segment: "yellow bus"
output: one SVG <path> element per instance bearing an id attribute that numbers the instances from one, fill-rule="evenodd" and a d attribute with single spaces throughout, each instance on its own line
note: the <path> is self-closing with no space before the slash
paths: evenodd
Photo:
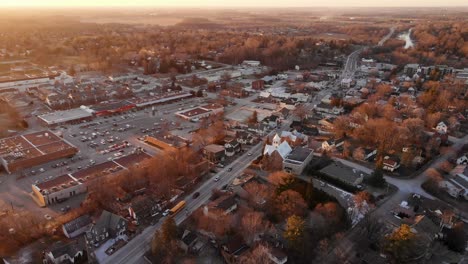
<path id="1" fill-rule="evenodd" d="M 169 215 L 173 215 L 177 213 L 185 207 L 186 203 L 185 201 L 182 201 L 180 202 L 172 208 L 171 209 L 170 208 Z"/>

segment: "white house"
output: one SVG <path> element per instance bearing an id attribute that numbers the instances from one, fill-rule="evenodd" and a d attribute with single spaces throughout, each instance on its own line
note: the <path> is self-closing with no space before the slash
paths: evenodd
<path id="1" fill-rule="evenodd" d="M 388 171 L 393 172 L 394 171 L 400 167 L 400 165 L 399 161 L 395 159 L 388 156 L 385 156 L 383 162 L 383 169 Z"/>
<path id="2" fill-rule="evenodd" d="M 468 159 L 467 155 L 462 155 L 464 156 L 459 157 L 456 162 L 458 166 L 459 165 L 464 165 L 468 164 Z"/>
<path id="3" fill-rule="evenodd" d="M 244 60 L 242 63 L 242 65 L 254 67 L 257 67 L 261 65 L 261 62 L 260 61 L 248 60 Z"/>
<path id="4" fill-rule="evenodd" d="M 77 242 L 71 242 L 67 244 L 62 244 L 60 241 L 53 245 L 51 249 L 44 252 L 44 262 L 47 263 L 59 264 L 66 263 L 79 263 L 85 260 L 86 248 L 83 243 Z"/>
<path id="5" fill-rule="evenodd" d="M 442 121 L 443 122 L 438 123 L 435 129 L 439 134 L 445 134 L 447 133 L 447 129 L 448 129 L 447 125 Z"/>
<path id="6" fill-rule="evenodd" d="M 341 139 L 330 139 L 323 142 L 321 146 L 322 150 L 329 151 L 335 148 L 342 146 L 344 143 L 344 139 L 340 138 Z"/>
<path id="7" fill-rule="evenodd" d="M 265 155 L 269 155 L 270 156 L 273 152 L 277 151 L 279 153 L 283 160 L 292 152 L 292 149 L 288 142 L 286 141 L 281 142 L 281 137 L 277 134 L 273 137 L 273 141 L 271 145 L 268 144 L 265 146 L 263 154 Z"/>

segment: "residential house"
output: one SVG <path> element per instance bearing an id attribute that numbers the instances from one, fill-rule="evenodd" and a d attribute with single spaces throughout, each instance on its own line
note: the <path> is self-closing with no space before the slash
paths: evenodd
<path id="1" fill-rule="evenodd" d="M 242 237 L 238 235 L 236 236 L 230 237 L 228 242 L 222 246 L 222 254 L 224 258 L 225 261 L 229 264 L 238 263 L 238 259 L 242 254 L 246 253 L 249 248 Z"/>
<path id="2" fill-rule="evenodd" d="M 322 102 L 317 105 L 316 105 L 315 109 L 316 111 L 324 114 L 333 115 L 340 115 L 344 113 L 344 108 L 342 107 L 332 106 L 331 104 L 327 104 Z"/>
<path id="3" fill-rule="evenodd" d="M 324 173 L 331 177 L 355 186 L 356 186 L 362 183 L 365 177 L 369 176 L 363 172 L 347 166 L 340 162 L 333 162 L 333 163 L 321 169 L 320 172 Z"/>
<path id="4" fill-rule="evenodd" d="M 318 124 L 322 126 L 323 128 L 328 129 L 330 130 L 334 128 L 334 126 L 333 122 L 334 122 L 336 118 L 332 117 L 328 117 L 324 118 L 318 121 Z"/>
<path id="5" fill-rule="evenodd" d="M 364 160 L 368 160 L 377 154 L 377 150 L 375 149 L 367 148 L 365 148 L 363 149 L 364 153 Z"/>
<path id="6" fill-rule="evenodd" d="M 233 156 L 237 153 L 241 151 L 241 145 L 236 139 L 227 140 L 224 146 L 225 151 L 225 155 L 228 157 L 232 157 Z"/>
<path id="7" fill-rule="evenodd" d="M 398 159 L 395 157 L 385 156 L 383 162 L 383 169 L 388 171 L 393 172 L 399 168 L 400 166 L 400 164 L 399 159 Z"/>
<path id="8" fill-rule="evenodd" d="M 139 224 L 145 221 L 149 221 L 153 217 L 157 215 L 161 208 L 160 207 L 158 201 L 154 199 L 151 197 L 140 196 L 135 199 L 128 208 L 129 215 L 133 219 Z"/>
<path id="9" fill-rule="evenodd" d="M 184 230 L 184 231 L 178 242 L 179 247 L 186 253 L 190 252 L 193 253 L 199 252 L 205 245 L 205 243 L 199 239 L 198 235 L 195 232 L 187 230 Z"/>
<path id="10" fill-rule="evenodd" d="M 288 143 L 292 146 L 299 146 L 306 145 L 308 142 L 308 136 L 299 132 L 295 130 L 291 131 L 293 132 L 287 131 L 282 131 L 280 136 L 282 141 L 288 141 Z"/>
<path id="11" fill-rule="evenodd" d="M 465 165 L 464 170 L 456 173 L 451 179 L 443 181 L 440 184 L 441 187 L 445 189 L 449 194 L 450 195 L 455 198 L 463 198 L 468 201 L 468 166 L 466 166 Z M 464 166 L 464 165 L 458 165 L 460 166 Z"/>
<path id="12" fill-rule="evenodd" d="M 333 138 L 322 142 L 321 148 L 325 151 L 330 151 L 333 149 L 340 147 L 344 144 L 344 140 L 343 138 L 335 139 Z"/>
<path id="13" fill-rule="evenodd" d="M 240 143 L 246 145 L 250 145 L 254 143 L 254 138 L 252 134 L 248 132 L 244 131 L 239 131 L 236 133 L 237 141 Z"/>
<path id="14" fill-rule="evenodd" d="M 276 128 L 278 125 L 280 121 L 280 120 L 279 116 L 275 115 L 271 115 L 271 116 L 265 118 L 263 121 L 264 124 L 269 126 L 271 128 Z"/>
<path id="15" fill-rule="evenodd" d="M 236 210 L 238 206 L 237 201 L 234 194 L 225 194 L 210 203 L 203 208 L 203 211 L 204 215 L 214 219 L 216 219 L 221 215 L 226 215 Z"/>
<path id="16" fill-rule="evenodd" d="M 284 264 L 288 261 L 288 257 L 285 252 L 281 249 L 276 247 L 271 247 L 273 248 L 265 248 L 266 252 L 266 253 L 271 261 L 276 264 Z"/>
<path id="17" fill-rule="evenodd" d="M 443 121 L 438 123 L 435 129 L 439 134 L 446 134 L 448 129 L 448 127 Z"/>
<path id="18" fill-rule="evenodd" d="M 289 117 L 291 110 L 286 107 L 282 107 L 280 111 L 278 111 L 278 113 L 283 119 L 287 119 Z"/>
<path id="19" fill-rule="evenodd" d="M 92 222 L 91 217 L 88 215 L 83 215 L 70 221 L 62 225 L 62 229 L 65 236 L 69 238 L 73 238 L 78 236 L 86 232 L 90 226 Z"/>
<path id="20" fill-rule="evenodd" d="M 458 166 L 459 165 L 464 165 L 468 164 L 468 158 L 466 154 L 458 158 L 456 162 Z"/>
<path id="21" fill-rule="evenodd" d="M 260 79 L 261 80 L 256 80 L 252 82 L 251 87 L 252 85 L 252 89 L 257 90 L 262 90 L 264 89 L 265 81 Z"/>
<path id="22" fill-rule="evenodd" d="M 128 223 L 126 219 L 122 217 L 109 212 L 104 210 L 99 218 L 96 222 L 90 229 L 90 230 L 86 232 L 86 239 L 89 246 L 93 245 L 97 247 L 102 243 L 106 241 L 110 238 L 115 238 L 121 236 L 125 234 L 128 226 Z"/>
<path id="23" fill-rule="evenodd" d="M 299 121 L 293 121 L 290 126 L 290 128 L 304 134 L 304 135 L 311 136 L 316 136 L 319 134 L 319 130 L 315 126 L 311 125 L 305 125 L 303 122 Z"/>
<path id="24" fill-rule="evenodd" d="M 261 123 L 257 124 L 249 124 L 246 130 L 263 136 L 269 129 L 268 125 L 262 124 L 264 123 Z"/>
<path id="25" fill-rule="evenodd" d="M 87 263 L 87 256 L 86 247 L 85 243 L 83 239 L 80 239 L 66 244 L 60 241 L 53 244 L 48 250 L 44 251 L 44 258 L 43 263 L 48 264 L 52 264 L 75 263 Z"/>

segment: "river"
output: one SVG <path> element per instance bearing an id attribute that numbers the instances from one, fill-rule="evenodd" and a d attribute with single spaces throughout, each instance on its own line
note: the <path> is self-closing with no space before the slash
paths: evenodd
<path id="1" fill-rule="evenodd" d="M 408 32 L 401 33 L 398 37 L 398 39 L 403 40 L 406 42 L 404 48 L 406 49 L 414 47 L 414 44 L 411 38 L 411 33 L 412 29 L 409 29 Z"/>

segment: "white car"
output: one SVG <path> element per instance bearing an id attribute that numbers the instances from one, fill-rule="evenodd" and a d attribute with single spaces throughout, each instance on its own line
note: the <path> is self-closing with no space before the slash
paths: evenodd
<path id="1" fill-rule="evenodd" d="M 249 151 L 248 156 L 252 156 L 252 153 L 250 152 Z"/>
<path id="2" fill-rule="evenodd" d="M 166 209 L 163 213 L 163 214 L 161 215 L 166 216 L 169 214 L 170 210 L 168 209 Z"/>
<path id="3" fill-rule="evenodd" d="M 219 181 L 219 176 L 216 176 L 214 179 L 215 182 Z"/>
<path id="4" fill-rule="evenodd" d="M 50 215 L 46 214 L 45 213 L 44 218 L 47 220 L 51 220 L 52 218 Z"/>

